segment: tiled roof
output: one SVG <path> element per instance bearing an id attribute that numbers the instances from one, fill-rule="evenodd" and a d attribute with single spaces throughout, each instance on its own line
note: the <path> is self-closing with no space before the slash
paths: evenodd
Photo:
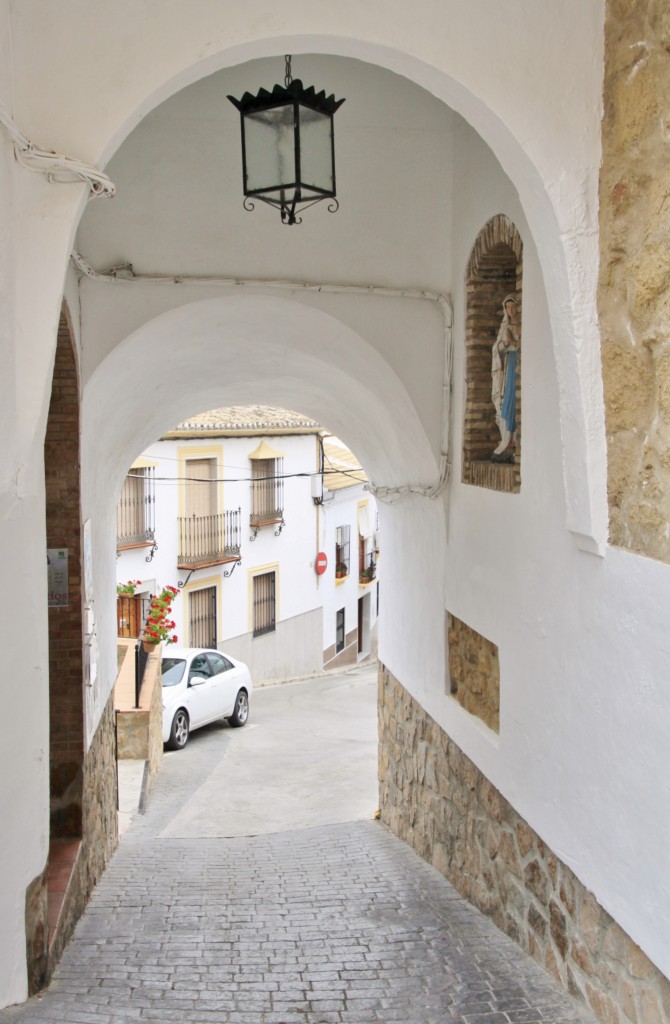
<path id="1" fill-rule="evenodd" d="M 333 436 L 323 438 L 324 462 L 324 489 L 335 491 L 367 482 L 367 476 L 360 466 L 359 460 L 339 439 Z"/>
<path id="2" fill-rule="evenodd" d="M 248 405 L 219 408 L 198 414 L 188 420 L 182 422 L 168 432 L 169 435 L 198 432 L 216 433 L 221 432 L 243 432 L 247 431 L 262 432 L 288 431 L 295 432 L 315 432 L 321 429 L 317 422 L 296 412 L 277 407 L 258 405 Z"/>

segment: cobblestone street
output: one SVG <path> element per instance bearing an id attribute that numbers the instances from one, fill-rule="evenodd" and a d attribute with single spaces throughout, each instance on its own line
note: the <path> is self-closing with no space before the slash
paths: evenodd
<path id="1" fill-rule="evenodd" d="M 255 733 L 214 726 L 193 737 L 185 750 L 165 758 L 145 815 L 135 817 L 77 929 L 46 993 L 22 1006 L 0 1011 L 2 1024 L 118 1024 L 135 1021 L 174 1021 L 219 1024 L 368 1024 L 399 1021 L 418 1024 L 581 1024 L 593 1021 L 559 990 L 542 970 L 456 893 L 450 884 L 375 820 L 361 820 L 244 837 L 204 837 L 197 835 L 197 816 L 191 815 L 192 838 L 164 836 L 176 814 L 219 774 L 242 731 L 250 745 Z M 253 714 L 263 726 L 263 706 L 278 698 L 257 692 Z M 341 696 L 351 706 L 351 678 Z M 293 688 L 293 718 L 302 690 Z M 318 683 L 300 684 L 306 697 Z M 331 714 L 337 687 L 331 685 L 329 696 Z"/>

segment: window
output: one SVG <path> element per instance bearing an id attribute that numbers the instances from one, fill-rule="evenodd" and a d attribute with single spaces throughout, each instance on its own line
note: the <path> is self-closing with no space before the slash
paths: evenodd
<path id="1" fill-rule="evenodd" d="M 336 577 L 342 578 L 350 573 L 350 526 L 341 526 L 336 528 L 335 559 L 335 563 Z"/>
<path id="2" fill-rule="evenodd" d="M 275 572 L 271 571 L 253 577 L 253 637 L 257 637 L 274 631 L 276 627 L 276 606 L 275 593 L 276 589 Z"/>
<path id="3" fill-rule="evenodd" d="M 212 674 L 217 675 L 233 668 L 233 666 L 231 662 L 221 654 L 212 652 L 207 655 L 207 658 L 212 668 Z"/>
<path id="4" fill-rule="evenodd" d="M 359 582 L 363 585 L 369 584 L 375 579 L 376 573 L 374 538 L 370 519 L 368 502 L 364 502 L 358 505 L 359 550 Z"/>
<path id="5" fill-rule="evenodd" d="M 143 546 L 153 543 L 155 526 L 154 517 L 155 500 L 154 479 L 154 468 L 133 468 L 125 479 L 117 509 L 117 549 Z"/>
<path id="6" fill-rule="evenodd" d="M 251 460 L 251 524 L 255 526 L 261 526 L 267 523 L 282 522 L 284 518 L 284 459 L 260 459 L 256 458 Z"/>
<path id="7" fill-rule="evenodd" d="M 217 640 L 217 599 L 216 586 L 212 586 L 193 591 L 189 594 L 189 641 L 191 647 L 216 648 Z"/>
<path id="8" fill-rule="evenodd" d="M 336 616 L 336 653 L 340 652 L 344 649 L 345 643 L 345 609 L 343 608 L 337 611 Z"/>
<path id="9" fill-rule="evenodd" d="M 187 517 L 203 517 L 213 515 L 217 512 L 217 499 L 216 488 L 217 464 L 215 458 L 187 459 L 186 461 L 185 513 Z"/>

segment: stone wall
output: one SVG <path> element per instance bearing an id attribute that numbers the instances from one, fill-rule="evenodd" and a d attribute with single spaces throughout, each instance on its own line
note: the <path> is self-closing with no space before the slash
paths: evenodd
<path id="1" fill-rule="evenodd" d="M 159 644 L 149 655 L 140 694 L 140 707 L 136 709 L 120 701 L 117 686 L 114 695 L 116 712 L 117 754 L 118 759 L 138 759 L 148 761 L 149 768 L 147 792 L 151 787 L 162 762 L 163 751 L 162 728 L 162 693 L 161 662 L 163 646 Z M 133 698 L 134 696 L 134 648 L 131 644 L 125 655 L 123 669 L 130 665 L 133 676 Z"/>
<path id="2" fill-rule="evenodd" d="M 600 183 L 601 262 L 598 303 L 601 327 L 603 372 L 608 442 L 608 482 L 611 543 L 670 562 L 670 536 L 667 530 L 667 510 L 670 499 L 670 179 L 670 8 L 665 0 L 608 0 L 605 33 L 606 56 L 604 89 L 603 154 Z"/>
<path id="3" fill-rule="evenodd" d="M 500 688 L 499 655 L 497 646 L 457 618 L 447 612 L 447 636 L 449 679 L 448 691 L 468 712 L 477 716 L 492 730 L 499 732 Z"/>
<path id="4" fill-rule="evenodd" d="M 609 1024 L 670 1024 L 670 984 L 590 893 L 435 722 L 382 665 L 379 678 L 379 752 L 381 820 L 443 874 L 465 896 L 540 963 L 576 998 L 589 1006 L 599 1020 Z"/>
<path id="5" fill-rule="evenodd" d="M 117 782 L 113 701 L 110 697 L 88 751 L 85 755 L 83 769 L 83 827 L 82 844 L 67 891 L 57 929 L 49 954 L 50 969 L 57 962 L 77 923 L 95 886 L 99 880 L 118 843 L 117 799 Z"/>

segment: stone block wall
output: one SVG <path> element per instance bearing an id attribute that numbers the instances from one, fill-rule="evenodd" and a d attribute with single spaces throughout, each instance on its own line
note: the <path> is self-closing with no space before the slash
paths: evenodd
<path id="1" fill-rule="evenodd" d="M 603 148 L 600 182 L 600 226 L 601 252 L 598 302 L 600 322 L 608 452 L 608 481 L 611 543 L 665 561 L 670 561 L 670 536 L 666 530 L 670 497 L 670 249 L 670 162 L 668 155 L 670 132 L 670 8 L 665 0 L 606 0 Z"/>
<path id="2" fill-rule="evenodd" d="M 67 891 L 55 937 L 49 953 L 49 968 L 53 968 L 70 938 L 95 886 L 99 880 L 118 843 L 117 782 L 113 701 L 110 697 L 84 761 L 83 812 L 83 827 L 82 844 Z"/>
<path id="3" fill-rule="evenodd" d="M 499 732 L 500 690 L 499 658 L 497 646 L 457 618 L 447 612 L 447 635 L 449 682 L 448 691 L 464 709 L 478 717 L 492 730 Z"/>
<path id="4" fill-rule="evenodd" d="M 162 761 L 163 751 L 162 728 L 162 695 L 161 662 L 163 647 L 159 644 L 149 655 L 146 666 L 140 696 L 140 708 L 124 706 L 119 694 L 118 687 L 115 687 L 114 698 L 116 713 L 117 755 L 118 759 L 137 759 L 149 761 L 148 787 L 149 790 Z M 134 649 L 132 644 L 128 649 L 124 659 L 122 671 L 130 664 L 133 675 L 133 702 L 134 700 Z"/>
<path id="5" fill-rule="evenodd" d="M 380 807 L 382 821 L 446 877 L 456 889 L 545 967 L 568 992 L 587 1005 L 603 1024 L 670 1024 L 670 983 L 600 905 L 595 898 L 436 723 L 383 666 L 379 670 L 379 740 Z"/>

